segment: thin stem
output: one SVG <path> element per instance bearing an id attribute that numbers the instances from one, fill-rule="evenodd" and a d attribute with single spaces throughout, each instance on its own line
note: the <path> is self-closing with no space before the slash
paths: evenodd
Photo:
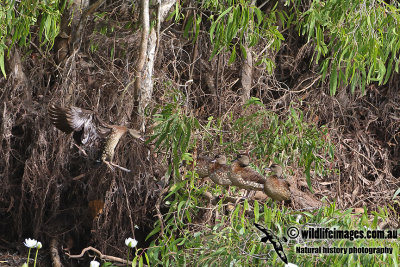
<path id="1" fill-rule="evenodd" d="M 28 267 L 29 265 L 29 261 L 31 248 L 29 248 L 28 256 L 27 261 Z"/>
<path id="2" fill-rule="evenodd" d="M 128 249 L 127 262 L 126 266 L 128 267 L 130 254 L 130 246 Z"/>
<path id="3" fill-rule="evenodd" d="M 37 248 L 35 256 L 34 267 L 36 266 L 37 257 L 39 248 Z"/>

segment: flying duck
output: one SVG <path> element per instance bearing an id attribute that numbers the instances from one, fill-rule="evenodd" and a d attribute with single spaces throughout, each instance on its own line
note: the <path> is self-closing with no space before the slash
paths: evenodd
<path id="1" fill-rule="evenodd" d="M 113 170 L 113 166 L 125 171 L 129 172 L 131 171 L 112 162 L 117 144 L 122 136 L 127 132 L 134 137 L 144 141 L 140 134 L 137 130 L 127 128 L 126 126 L 106 124 L 94 111 L 73 106 L 65 107 L 66 108 L 54 105 L 49 105 L 48 112 L 51 123 L 58 129 L 67 134 L 73 133 L 73 138 L 80 150 L 80 146 L 86 147 L 101 146 L 101 161 Z"/>

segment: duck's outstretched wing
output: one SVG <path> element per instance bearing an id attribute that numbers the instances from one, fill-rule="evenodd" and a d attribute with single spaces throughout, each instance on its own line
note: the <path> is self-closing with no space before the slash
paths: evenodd
<path id="1" fill-rule="evenodd" d="M 64 108 L 54 105 L 50 105 L 48 109 L 49 118 L 51 122 L 55 127 L 64 132 L 68 134 L 74 131 L 74 139 L 78 144 L 89 145 L 93 143 L 96 139 L 100 137 L 98 132 L 104 132 L 105 128 L 101 125 L 98 125 L 96 116 L 92 110 L 83 109 L 78 107 L 71 106 Z"/>
<path id="2" fill-rule="evenodd" d="M 66 108 L 64 108 L 54 105 L 50 105 L 48 109 L 49 118 L 53 125 L 62 131 L 68 134 L 74 131 L 80 131 L 85 123 L 92 121 L 93 117 L 93 111 L 89 110 L 82 109 L 78 107 L 71 106 Z"/>

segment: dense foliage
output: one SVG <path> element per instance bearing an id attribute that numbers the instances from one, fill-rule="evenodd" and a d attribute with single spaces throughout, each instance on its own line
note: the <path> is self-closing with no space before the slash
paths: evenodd
<path id="1" fill-rule="evenodd" d="M 139 240 L 136 251 L 132 251 L 133 265 L 192 266 L 273 266 L 283 264 L 271 245 L 260 242 L 262 235 L 253 225 L 259 223 L 270 229 L 280 238 L 289 261 L 302 266 L 360 266 L 388 264 L 398 266 L 399 244 L 394 240 L 365 239 L 331 241 L 285 240 L 289 226 L 313 226 L 357 230 L 395 228 L 399 221 L 399 146 L 400 122 L 398 69 L 399 61 L 399 3 L 392 1 L 350 1 L 340 0 L 318 1 L 297 1 L 195 0 L 177 1 L 165 22 L 157 24 L 157 4 L 150 4 L 150 31 L 158 27 L 155 69 L 150 76 L 154 82 L 154 91 L 145 116 L 145 143 L 123 137 L 116 149 L 114 161 L 133 170 L 127 173 L 88 161 L 69 139 L 50 127 L 46 117 L 46 105 L 52 102 L 94 109 L 105 120 L 136 127 L 134 106 L 138 103 L 131 85 L 136 82 L 137 60 L 141 47 L 140 1 L 103 1 L 82 20 L 78 46 L 73 47 L 70 36 L 63 36 L 66 59 L 58 61 L 52 59 L 58 52 L 53 44 L 59 35 L 61 17 L 68 13 L 72 1 L 15 1 L 7 0 L 0 3 L 0 68 L 4 76 L 0 78 L 2 109 L 0 116 L 0 174 L 2 186 L 0 193 L 1 238 L 11 243 L 29 233 L 46 243 L 58 239 L 63 244 L 76 243 L 67 248 L 77 254 L 85 247 L 94 246 L 103 252 L 124 258 L 123 239 L 132 235 Z M 275 162 L 285 167 L 283 179 L 295 178 L 297 189 L 322 200 L 323 208 L 304 209 L 249 197 L 237 187 L 228 188 L 201 181 L 193 166 L 198 155 L 225 154 L 230 164 L 237 153 L 250 154 L 252 168 L 264 175 L 264 168 Z M 346 254 L 316 255 L 295 253 L 298 246 L 373 247 L 392 247 L 394 253 L 368 255 Z M 29 79 L 29 86 L 25 89 L 11 73 L 12 49 L 21 50 L 23 69 Z M 243 85 L 240 81 L 249 52 L 253 57 L 249 82 L 250 97 L 243 101 Z M 99 203 L 100 209 L 92 211 L 89 203 Z M 5 225 L 15 226 L 10 232 Z"/>
<path id="2" fill-rule="evenodd" d="M 359 88 L 364 95 L 366 86 L 375 81 L 380 85 L 386 84 L 391 76 L 393 70 L 399 71 L 399 60 L 400 40 L 398 32 L 400 17 L 398 3 L 389 4 L 384 1 L 334 1 L 313 1 L 309 9 L 302 14 L 303 26 L 301 31 L 315 44 L 315 59 L 317 63 L 322 59 L 322 66 L 321 70 L 323 79 L 329 74 L 330 93 L 334 95 L 339 87 L 349 85 L 353 94 L 356 88 Z"/>
<path id="3" fill-rule="evenodd" d="M 5 56 L 10 50 L 13 45 L 17 43 L 18 45 L 23 47 L 30 43 L 32 37 L 31 33 L 32 29 L 37 26 L 39 27 L 38 31 L 39 41 L 42 45 L 48 44 L 50 49 L 54 43 L 54 40 L 59 33 L 59 31 L 61 16 L 67 4 L 68 0 L 59 0 L 45 1 L 39 0 L 21 1 L 5 0 L 0 3 L 0 68 L 4 76 L 6 76 L 4 62 Z"/>

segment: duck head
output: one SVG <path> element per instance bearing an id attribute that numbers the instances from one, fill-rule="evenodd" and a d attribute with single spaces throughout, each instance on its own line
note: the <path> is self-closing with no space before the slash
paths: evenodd
<path id="1" fill-rule="evenodd" d="M 248 155 L 244 154 L 238 154 L 236 159 L 242 167 L 245 167 L 249 165 L 250 161 L 250 159 Z"/>
<path id="2" fill-rule="evenodd" d="M 214 160 L 210 162 L 215 163 L 217 163 L 221 165 L 225 165 L 227 161 L 225 156 L 223 155 L 216 155 Z"/>
<path id="3" fill-rule="evenodd" d="M 276 175 L 276 176 L 281 177 L 283 172 L 283 170 L 281 166 L 277 164 L 273 164 L 269 167 L 264 169 L 266 170 L 264 171 L 269 171 Z"/>

